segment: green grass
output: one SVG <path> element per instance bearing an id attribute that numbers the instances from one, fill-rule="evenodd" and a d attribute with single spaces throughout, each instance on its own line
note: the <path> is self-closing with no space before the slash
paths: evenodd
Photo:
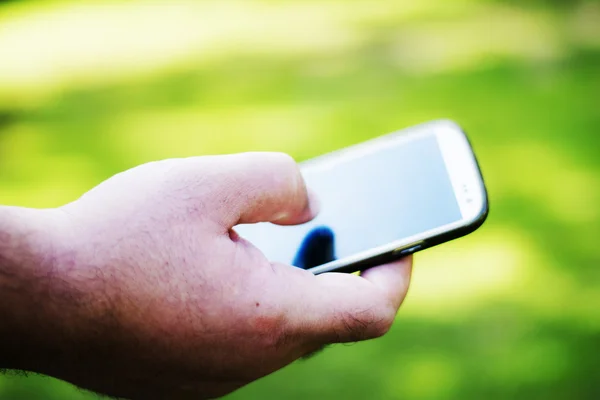
<path id="1" fill-rule="evenodd" d="M 465 127 L 475 147 L 490 192 L 491 212 L 488 222 L 476 234 L 417 255 L 412 290 L 391 332 L 385 338 L 360 344 L 334 346 L 309 360 L 301 361 L 239 391 L 228 398 L 282 398 L 523 399 L 596 399 L 600 397 L 598 346 L 600 339 L 600 253 L 596 247 L 600 232 L 600 48 L 576 42 L 557 24 L 554 40 L 566 46 L 560 56 L 544 58 L 492 54 L 456 68 L 417 71 L 400 67 L 393 51 L 399 23 L 422 26 L 442 20 L 455 27 L 480 15 L 464 6 L 441 16 L 424 12 L 407 20 L 391 15 L 385 23 L 363 22 L 363 45 L 334 53 L 306 55 L 231 52 L 228 57 L 209 63 L 183 63 L 170 71 L 137 79 L 91 85 L 75 84 L 31 104 L 2 100 L 0 111 L 0 202 L 33 206 L 56 206 L 72 199 L 112 174 L 142 162 L 161 158 L 255 150 L 287 151 L 300 160 L 426 120 L 451 117 Z M 0 399 L 86 399 L 90 396 L 49 378 L 5 376 L 0 378 Z M 536 15 L 538 8 L 509 8 L 514 15 Z M 542 11 L 558 22 L 565 9 Z"/>

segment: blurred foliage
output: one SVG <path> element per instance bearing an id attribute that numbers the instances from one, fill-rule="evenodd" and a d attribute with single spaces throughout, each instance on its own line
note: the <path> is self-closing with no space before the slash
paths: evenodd
<path id="1" fill-rule="evenodd" d="M 112 174 L 142 162 L 162 158 L 256 150 L 287 151 L 300 160 L 423 121 L 444 117 L 455 119 L 467 129 L 480 161 L 491 196 L 491 215 L 485 226 L 472 236 L 417 254 L 413 288 L 390 333 L 382 339 L 349 346 L 335 346 L 236 392 L 229 398 L 468 399 L 600 399 L 600 268 L 600 136 L 600 8 L 597 1 L 503 1 L 433 0 L 406 2 L 265 0 L 261 1 L 134 2 L 7 2 L 0 7 L 0 203 L 53 207 L 73 199 Z M 96 397 L 47 377 L 0 376 L 0 399 L 87 399 Z"/>

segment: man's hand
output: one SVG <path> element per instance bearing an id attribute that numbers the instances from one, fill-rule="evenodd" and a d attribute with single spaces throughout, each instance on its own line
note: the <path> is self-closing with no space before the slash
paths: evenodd
<path id="1" fill-rule="evenodd" d="M 237 235 L 233 228 L 236 224 L 268 221 L 280 224 L 298 224 L 312 219 L 317 212 L 295 162 L 289 156 L 273 153 L 250 153 L 237 155 L 168 160 L 146 164 L 113 177 L 70 204 L 51 210 L 0 208 L 0 367 L 33 371 L 54 376 L 95 391 L 119 397 L 148 399 L 203 398 L 223 395 L 276 370 L 328 343 L 355 341 L 381 336 L 389 329 L 409 286 L 411 259 L 370 269 L 360 276 L 330 273 L 317 276 L 298 268 L 272 263 L 253 245 Z"/>

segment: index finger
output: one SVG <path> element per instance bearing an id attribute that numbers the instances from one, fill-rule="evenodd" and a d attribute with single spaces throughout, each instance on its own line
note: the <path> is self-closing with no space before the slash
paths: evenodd
<path id="1" fill-rule="evenodd" d="M 368 269 L 362 272 L 360 276 L 379 288 L 397 310 L 406 296 L 408 291 L 412 269 L 413 256 L 411 255 L 391 263 Z"/>
<path id="2" fill-rule="evenodd" d="M 369 339 L 381 336 L 387 332 L 391 326 L 398 310 L 407 293 L 412 269 L 412 258 L 408 257 L 398 261 L 372 268 L 359 276 L 342 273 L 327 273 L 315 276 L 304 270 L 283 265 L 274 264 L 279 276 L 287 281 L 281 284 L 286 286 L 285 296 L 281 301 L 288 312 L 288 319 L 292 325 L 293 330 L 309 340 L 319 343 L 349 342 Z"/>

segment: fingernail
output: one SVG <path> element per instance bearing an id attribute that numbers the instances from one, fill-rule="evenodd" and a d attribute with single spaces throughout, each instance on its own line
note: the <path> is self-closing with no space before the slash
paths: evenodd
<path id="1" fill-rule="evenodd" d="M 285 220 L 289 218 L 289 214 L 287 211 L 283 211 L 278 213 L 273 216 L 273 222 L 276 222 Z"/>

